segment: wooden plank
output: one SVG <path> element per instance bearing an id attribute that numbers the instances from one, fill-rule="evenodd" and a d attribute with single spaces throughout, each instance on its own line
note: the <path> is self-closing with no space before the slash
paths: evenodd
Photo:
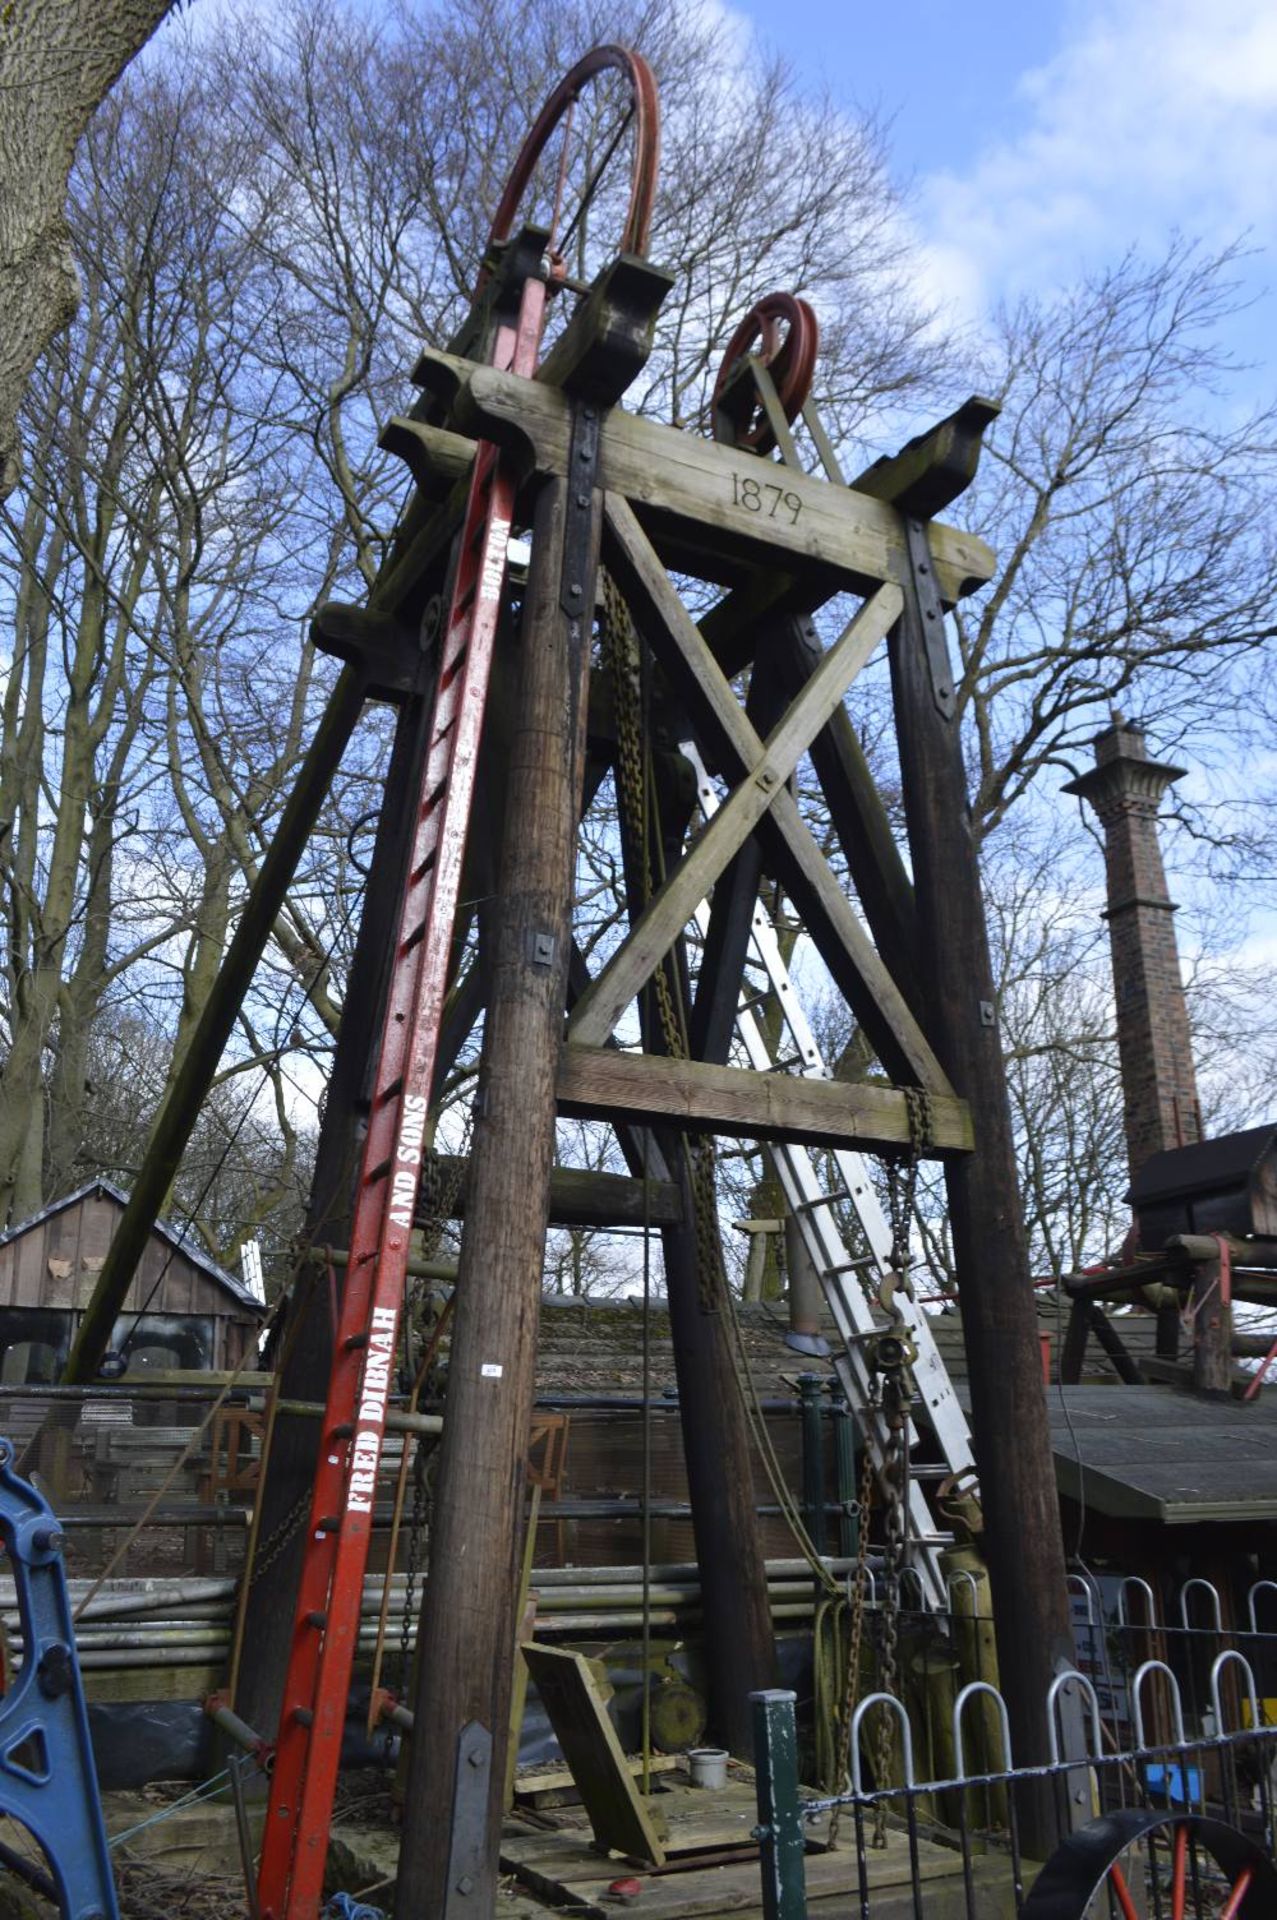
<path id="1" fill-rule="evenodd" d="M 739 784 L 653 898 L 620 947 L 578 1001 L 569 1026 L 569 1037 L 581 1044 L 601 1045 L 610 1035 L 625 1008 L 641 989 L 734 855 L 781 792 L 811 742 L 899 614 L 903 599 L 898 589 L 884 585 L 856 614 L 771 734 L 748 776 Z"/>
<path id="2" fill-rule="evenodd" d="M 710 561 L 828 574 L 831 592 L 842 585 L 864 595 L 885 581 L 903 585 L 908 577 L 907 552 L 898 514 L 884 501 L 781 467 L 737 450 L 614 408 L 603 423 L 601 469 L 603 486 L 627 497 L 657 542 L 704 577 L 715 577 Z M 458 380 L 452 427 L 525 451 L 543 471 L 564 472 L 568 456 L 569 406 L 564 396 L 544 384 L 432 352 L 422 358 Z M 991 549 L 976 536 L 935 522 L 932 542 L 936 574 L 944 600 L 954 603 L 992 578 L 996 563 Z"/>
<path id="3" fill-rule="evenodd" d="M 564 1649 L 525 1644 L 523 1655 L 586 1808 L 597 1845 L 632 1858 L 662 1865 L 666 1856 L 625 1762 L 625 1758 L 585 1656 Z"/>
<path id="4" fill-rule="evenodd" d="M 954 1257 L 968 1355 L 975 1456 L 987 1466 L 981 1477 L 985 1548 L 992 1589 L 1000 1675 L 1009 1713 L 1011 1747 L 1021 1765 L 1040 1763 L 1047 1753 L 1047 1691 L 1053 1674 L 1072 1657 L 1063 1547 L 1041 1372 L 1039 1332 L 1002 1045 L 996 1017 L 981 1019 L 980 1006 L 997 1007 L 958 712 L 938 706 L 927 638 L 940 624 L 933 579 L 921 557 L 906 597 L 906 614 L 891 635 L 890 660 L 902 789 L 915 888 L 920 964 L 928 1027 L 955 1086 L 978 1116 L 978 1152 L 945 1166 Z M 1053 1843 L 1051 1799 L 1035 1785 L 1021 1800 L 1022 1839 L 1026 1852 L 1042 1858 Z"/>
<path id="5" fill-rule="evenodd" d="M 502 1866 L 531 1890 L 558 1903 L 570 1904 L 573 1912 L 603 1920 L 617 1911 L 606 1890 L 616 1876 L 571 1834 L 518 1837 L 508 1828 L 502 1844 Z M 639 1875 L 643 1888 L 637 1909 L 654 1920 L 705 1920 L 718 1915 L 762 1916 L 761 1870 L 755 1858 L 737 1863 L 702 1867 L 668 1864 L 661 1874 Z M 869 1848 L 865 1855 L 868 1887 L 885 1914 L 912 1913 L 912 1872 L 907 1835 L 890 1827 L 883 1849 Z M 831 1914 L 847 1915 L 859 1886 L 856 1851 L 849 1841 L 838 1852 L 809 1852 L 804 1864 L 808 1901 L 831 1900 Z M 952 1884 L 957 1903 L 935 1906 L 937 1916 L 962 1915 L 962 1862 L 955 1850 L 923 1840 L 918 1843 L 918 1878 L 929 1887 L 927 1914 Z M 976 1885 L 989 1904 L 979 1912 L 1009 1920 L 1013 1910 L 1005 1859 L 977 1860 L 972 1864 Z"/>
<path id="6" fill-rule="evenodd" d="M 968 399 L 956 411 L 933 428 L 909 441 L 897 454 L 877 460 L 852 483 L 856 489 L 895 505 L 900 511 L 928 520 L 948 507 L 973 482 L 982 449 L 983 434 L 1000 413 L 1000 403 L 978 395 Z"/>
<path id="7" fill-rule="evenodd" d="M 788 791 L 782 791 L 757 826 L 769 867 L 786 886 L 807 929 L 893 1080 L 918 1084 L 934 1095 L 951 1094 L 950 1084 L 928 1042 L 853 911 Z M 762 744 L 626 502 L 609 494 L 605 512 L 605 558 L 649 644 L 685 702 L 710 755 L 730 778 L 739 777 L 762 757 Z"/>
<path id="8" fill-rule="evenodd" d="M 515 1800 L 525 1800 L 537 1808 L 558 1805 L 558 1797 L 566 1793 L 576 1797 L 576 1783 L 569 1768 L 554 1763 L 525 1768 L 515 1775 Z M 672 1772 L 683 1766 L 682 1755 L 653 1753 L 647 1763 L 649 1772 L 659 1774 Z M 625 1763 L 631 1775 L 637 1779 L 645 1769 L 642 1756 L 627 1756 Z"/>
<path id="9" fill-rule="evenodd" d="M 640 1124 L 653 1122 L 689 1130 L 709 1130 L 751 1138 L 790 1140 L 879 1151 L 896 1151 L 910 1142 L 906 1095 L 894 1087 L 763 1073 L 666 1057 L 566 1045 L 561 1055 L 556 1090 L 561 1113 Z M 932 1096 L 932 1152 L 938 1157 L 972 1150 L 972 1122 L 964 1104 L 953 1096 Z"/>
<path id="10" fill-rule="evenodd" d="M 569 611 L 568 565 L 583 609 L 593 605 L 600 516 L 596 492 L 587 488 L 583 510 L 565 482 L 551 478 L 538 492 L 518 666 L 516 720 L 512 736 L 500 898 L 497 904 L 481 1069 L 484 1097 L 472 1148 L 472 1219 L 463 1238 L 449 1367 L 448 1410 L 441 1447 L 414 1701 L 416 1724 L 430 1731 L 410 1748 L 406 1798 L 418 1807 L 453 1805 L 459 1738 L 471 1721 L 503 1733 L 508 1721 L 514 1635 L 510 1545 L 523 1510 L 522 1476 L 514 1469 L 524 1450 L 535 1393 L 536 1335 L 555 1138 L 554 1082 L 566 1003 L 573 869 L 585 765 L 585 726 L 590 656 L 589 623 Z M 416 1822 L 405 1827 L 397 1896 L 403 1911 L 440 1912 L 445 1904 L 450 1855 L 447 1823 Z M 474 1852 L 475 1911 L 492 1908 L 504 1772 L 495 1756 L 483 1842 Z"/>

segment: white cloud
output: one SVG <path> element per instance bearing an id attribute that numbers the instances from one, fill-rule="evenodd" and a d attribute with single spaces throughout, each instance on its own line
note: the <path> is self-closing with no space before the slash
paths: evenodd
<path id="1" fill-rule="evenodd" d="M 1277 168 L 1277 14 L 1248 0 L 1078 0 L 1060 50 L 1046 65 L 1025 75 L 1002 122 L 1019 120 L 1019 129 L 990 142 L 966 173 L 938 173 L 923 182 L 919 211 L 929 245 L 928 280 L 971 318 L 993 297 L 1057 284 L 1075 273 L 1080 263 L 1109 258 L 1132 242 L 1155 246 L 1174 228 L 1223 242 L 1248 229 L 1261 249 L 1277 238 L 1272 194 Z"/>

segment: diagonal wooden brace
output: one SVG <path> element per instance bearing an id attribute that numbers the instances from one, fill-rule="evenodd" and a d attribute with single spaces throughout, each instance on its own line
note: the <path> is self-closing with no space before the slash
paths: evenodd
<path id="1" fill-rule="evenodd" d="M 768 865 L 785 884 L 806 926 L 892 1078 L 943 1096 L 953 1094 L 946 1074 L 856 916 L 788 790 L 782 787 L 756 824 Z M 605 508 L 605 558 L 649 644 L 685 702 L 705 748 L 729 777 L 743 778 L 766 758 L 764 748 L 625 499 L 608 493 Z"/>
<path id="2" fill-rule="evenodd" d="M 640 915 L 623 943 L 578 1002 L 569 1027 L 569 1039 L 579 1044 L 601 1046 L 739 848 L 777 799 L 801 758 L 900 613 L 903 594 L 894 586 L 882 586 L 858 612 L 771 735 L 751 769 Z"/>

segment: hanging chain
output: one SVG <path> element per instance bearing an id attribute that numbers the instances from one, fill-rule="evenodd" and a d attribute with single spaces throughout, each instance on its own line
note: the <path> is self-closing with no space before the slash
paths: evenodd
<path id="1" fill-rule="evenodd" d="M 859 1529 L 856 1564 L 853 1577 L 848 1658 L 839 1726 L 837 1777 L 830 1785 L 833 1792 L 845 1792 L 849 1785 L 852 1722 L 860 1690 L 860 1672 L 864 1624 L 868 1597 L 870 1528 L 874 1483 L 874 1463 L 866 1422 L 863 1435 L 862 1468 L 859 1495 Z M 826 1845 L 832 1850 L 837 1842 L 841 1805 L 837 1803 L 832 1808 Z"/>
<path id="2" fill-rule="evenodd" d="M 931 1137 L 930 1097 L 920 1087 L 905 1088 L 910 1141 L 905 1156 L 888 1169 L 888 1197 L 892 1241 L 888 1269 L 879 1288 L 878 1303 L 892 1324 L 870 1347 L 870 1361 L 882 1378 L 880 1405 L 885 1434 L 881 1480 L 884 1503 L 884 1591 L 882 1617 L 881 1690 L 898 1698 L 900 1594 L 907 1553 L 909 1461 L 908 1433 L 912 1393 L 909 1369 L 917 1356 L 898 1294 L 913 1302 L 911 1235 L 920 1164 Z M 885 1706 L 879 1710 L 875 1786 L 885 1790 L 893 1767 L 895 1715 Z M 881 1799 L 875 1803 L 873 1845 L 886 1846 L 887 1803 Z"/>
<path id="3" fill-rule="evenodd" d="M 274 1562 L 278 1560 L 307 1519 L 311 1503 L 312 1489 L 308 1483 L 300 1492 L 292 1506 L 272 1530 L 254 1555 L 249 1581 L 250 1588 L 255 1586 Z"/>
<path id="4" fill-rule="evenodd" d="M 427 1458 L 419 1443 L 414 1451 L 412 1508 L 409 1529 L 404 1598 L 400 1621 L 400 1689 L 406 1693 L 410 1679 L 413 1639 L 416 1622 L 416 1587 L 421 1565 L 421 1551 L 428 1507 Z"/>
<path id="5" fill-rule="evenodd" d="M 603 616 L 600 635 L 602 663 L 612 673 L 617 742 L 616 789 L 622 825 L 636 854 L 641 908 L 646 905 L 654 886 L 648 847 L 648 758 L 645 746 L 639 641 L 624 599 L 611 575 L 603 573 Z M 692 1194 L 701 1311 L 721 1311 L 725 1280 L 718 1234 L 713 1136 L 683 1138 Z M 670 1058 L 687 1059 L 687 1044 L 671 983 L 670 968 L 663 959 L 651 975 L 651 985 L 662 1042 Z"/>
<path id="6" fill-rule="evenodd" d="M 907 1367 L 901 1363 L 885 1371 L 881 1404 L 888 1432 L 882 1473 L 885 1509 L 883 1637 L 880 1678 L 882 1691 L 898 1697 L 900 1583 L 905 1562 L 907 1518 L 908 1430 L 910 1395 Z M 875 1785 L 881 1790 L 887 1786 L 893 1761 L 895 1714 L 885 1706 L 880 1708 Z M 886 1802 L 880 1799 L 875 1803 L 874 1846 L 886 1847 Z"/>

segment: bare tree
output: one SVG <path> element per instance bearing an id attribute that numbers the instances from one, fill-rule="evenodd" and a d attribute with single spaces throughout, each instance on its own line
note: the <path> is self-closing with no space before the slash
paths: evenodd
<path id="1" fill-rule="evenodd" d="M 68 176 L 76 147 L 92 114 L 126 66 L 148 40 L 172 6 L 174 0 L 25 0 L 0 10 L 0 313 L 0 500 L 15 486 L 19 468 L 17 417 L 28 379 L 48 341 L 71 320 L 77 303 L 77 280 L 64 208 Z"/>
<path id="2" fill-rule="evenodd" d="M 1222 345 L 1226 323 L 1243 302 L 1236 280 L 1237 248 L 1212 253 L 1180 238 L 1151 263 L 1135 253 L 1047 302 L 1028 302 L 1001 314 L 986 376 L 1003 407 L 966 516 L 997 545 L 1000 570 L 991 588 L 955 615 L 974 768 L 976 815 L 986 831 L 996 826 L 1049 768 L 1080 771 L 1082 747 L 1106 720 L 1110 703 L 1139 708 L 1168 745 L 1234 713 L 1238 693 L 1274 632 L 1277 568 L 1272 511 L 1277 480 L 1277 407 L 1247 407 L 1237 368 Z"/>

